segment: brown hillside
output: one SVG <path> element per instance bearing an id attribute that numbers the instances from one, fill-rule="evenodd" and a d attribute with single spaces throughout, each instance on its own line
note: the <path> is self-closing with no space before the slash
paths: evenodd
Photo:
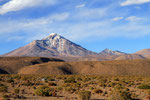
<path id="1" fill-rule="evenodd" d="M 8 73 L 13 74 L 17 73 L 19 69 L 25 66 L 33 65 L 38 64 L 39 64 L 51 61 L 63 61 L 59 59 L 50 58 L 38 57 L 0 57 L 0 69 L 3 70 L 4 70 Z"/>
<path id="2" fill-rule="evenodd" d="M 19 72 L 19 74 L 72 74 L 89 75 L 150 75 L 150 60 L 123 60 L 121 61 L 95 61 L 77 62 L 67 62 L 69 63 L 64 62 L 58 63 L 60 62 L 49 62 L 44 64 L 40 64 L 27 67 L 22 68 Z"/>
<path id="3" fill-rule="evenodd" d="M 8 72 L 2 69 L 0 69 L 0 74 L 10 74 Z"/>
<path id="4" fill-rule="evenodd" d="M 145 49 L 141 50 L 135 53 L 135 54 L 139 54 L 147 58 L 150 58 L 150 49 Z"/>
<path id="5" fill-rule="evenodd" d="M 147 59 L 141 55 L 137 54 L 129 54 L 127 55 L 123 55 L 116 58 L 114 59 L 117 60 L 128 60 L 141 59 Z"/>
<path id="6" fill-rule="evenodd" d="M 67 63 L 63 62 L 50 62 L 48 63 L 42 64 L 32 65 L 34 66 L 29 66 L 22 68 L 19 72 L 19 74 L 55 74 L 57 75 L 62 74 L 60 75 L 67 74 L 72 74 L 72 66 Z"/>

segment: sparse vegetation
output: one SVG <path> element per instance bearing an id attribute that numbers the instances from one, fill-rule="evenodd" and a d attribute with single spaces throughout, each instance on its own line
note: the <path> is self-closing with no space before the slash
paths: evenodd
<path id="1" fill-rule="evenodd" d="M 142 85 L 138 86 L 139 89 L 150 89 L 150 85 L 144 84 L 140 84 Z"/>
<path id="2" fill-rule="evenodd" d="M 127 100 L 145 98 L 149 98 L 150 93 L 149 84 L 150 77 L 146 76 L 92 76 L 85 75 L 87 76 L 79 75 L 69 75 L 71 76 L 65 75 L 0 75 L 0 97 L 6 99 L 4 98 L 17 99 L 27 99 L 31 100 L 39 98 L 43 98 L 46 100 L 52 99 L 57 100 L 61 99 L 64 100 L 68 99 L 73 100 L 77 100 L 82 99 L 80 100 L 99 99 L 120 100 Z"/>
<path id="3" fill-rule="evenodd" d="M 80 91 L 79 94 L 81 100 L 90 100 L 91 94 L 91 92 L 89 91 Z"/>
<path id="4" fill-rule="evenodd" d="M 109 99 L 110 100 L 132 100 L 131 95 L 128 91 L 121 90 L 123 91 L 118 90 L 114 90 L 112 93 L 112 94 Z"/>

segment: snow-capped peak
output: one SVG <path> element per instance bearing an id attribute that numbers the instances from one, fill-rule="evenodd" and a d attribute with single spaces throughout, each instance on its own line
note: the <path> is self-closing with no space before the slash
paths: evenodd
<path id="1" fill-rule="evenodd" d="M 106 48 L 106 49 L 102 51 L 106 52 L 110 53 L 108 52 L 114 52 L 111 50 Z"/>
<path id="2" fill-rule="evenodd" d="M 60 35 L 56 33 L 55 33 L 52 33 L 48 36 Z"/>
<path id="3" fill-rule="evenodd" d="M 50 35 L 42 39 L 43 40 L 55 39 L 59 39 L 63 38 L 63 37 L 56 33 L 51 33 Z"/>
<path id="4" fill-rule="evenodd" d="M 63 54 L 67 55 L 65 54 L 70 55 L 77 55 L 84 56 L 89 54 L 93 54 L 93 52 L 89 51 L 84 48 L 83 48 L 80 46 L 74 43 L 60 35 L 56 33 L 51 33 L 50 35 L 46 37 L 39 41 L 38 40 L 39 44 L 42 44 L 42 47 L 46 48 L 50 48 L 57 52 L 58 53 L 62 54 L 63 56 Z"/>

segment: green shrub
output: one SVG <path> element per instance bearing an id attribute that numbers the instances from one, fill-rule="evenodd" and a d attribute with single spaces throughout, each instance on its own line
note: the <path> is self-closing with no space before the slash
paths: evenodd
<path id="1" fill-rule="evenodd" d="M 36 95 L 41 96 L 52 96 L 52 92 L 54 92 L 54 89 L 52 88 L 47 87 L 49 86 L 42 86 L 38 88 L 37 88 L 35 92 Z"/>
<path id="2" fill-rule="evenodd" d="M 76 83 L 75 78 L 73 77 L 69 77 L 63 81 L 66 83 Z"/>
<path id="3" fill-rule="evenodd" d="M 49 82 L 48 85 L 51 86 L 57 86 L 57 84 L 52 82 Z"/>
<path id="4" fill-rule="evenodd" d="M 150 89 L 150 86 L 146 84 L 141 84 L 141 85 L 137 87 L 140 89 Z"/>
<path id="5" fill-rule="evenodd" d="M 125 91 L 114 90 L 111 94 L 111 95 L 109 99 L 110 100 L 132 100 L 131 95 L 129 92 Z"/>
<path id="6" fill-rule="evenodd" d="M 113 87 L 117 84 L 115 82 L 111 82 L 107 85 L 110 87 Z"/>
<path id="7" fill-rule="evenodd" d="M 114 88 L 118 90 L 124 89 L 125 87 L 120 84 L 117 84 Z"/>
<path id="8" fill-rule="evenodd" d="M 147 92 L 148 95 L 150 95 L 150 89 L 148 89 Z"/>
<path id="9" fill-rule="evenodd" d="M 94 93 L 100 94 L 104 92 L 100 89 L 94 89 Z"/>
<path id="10" fill-rule="evenodd" d="M 79 94 L 80 99 L 83 100 L 90 100 L 91 94 L 91 92 L 89 91 L 80 91 Z"/>
<path id="11" fill-rule="evenodd" d="M 20 90 L 19 88 L 15 88 L 14 90 L 14 94 L 15 93 L 19 94 Z"/>
<path id="12" fill-rule="evenodd" d="M 66 91 L 73 93 L 77 90 L 70 86 L 68 87 L 66 87 L 65 90 Z"/>
<path id="13" fill-rule="evenodd" d="M 91 80 L 89 77 L 87 77 L 82 80 L 85 82 L 87 82 Z"/>
<path id="14" fill-rule="evenodd" d="M 7 92 L 7 88 L 8 90 L 7 86 L 0 86 L 0 92 Z"/>
<path id="15" fill-rule="evenodd" d="M 11 78 L 9 78 L 5 80 L 7 81 L 5 82 L 10 83 L 15 81 Z"/>
<path id="16" fill-rule="evenodd" d="M 6 98 L 9 98 L 9 95 L 5 94 L 1 96 L 3 97 L 2 98 L 6 99 L 7 100 Z"/>
<path id="17" fill-rule="evenodd" d="M 114 78 L 114 81 L 119 81 L 119 78 Z"/>

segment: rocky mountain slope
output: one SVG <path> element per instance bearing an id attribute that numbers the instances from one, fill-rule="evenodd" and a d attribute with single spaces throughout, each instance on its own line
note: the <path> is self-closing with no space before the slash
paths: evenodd
<path id="1" fill-rule="evenodd" d="M 125 55 L 127 54 L 120 51 L 115 51 L 108 49 L 106 49 L 100 52 L 101 55 L 107 55 L 116 56 Z"/>
<path id="2" fill-rule="evenodd" d="M 82 47 L 81 46 L 74 43 L 60 35 L 55 33 L 53 33 L 48 36 L 40 40 L 36 40 L 25 46 L 17 49 L 9 53 L 2 55 L 5 57 L 14 57 L 12 56 L 25 57 L 27 56 L 32 57 L 50 57 L 62 59 L 66 61 L 97 61 L 112 60 L 116 60 L 137 59 L 141 59 L 150 58 L 150 49 L 146 49 L 135 53 L 136 54 L 129 54 L 119 51 L 115 51 L 108 49 L 106 49 L 99 53 L 96 53 L 88 50 Z"/>
<path id="3" fill-rule="evenodd" d="M 63 37 L 55 33 L 53 33 L 46 37 L 41 40 L 36 40 L 29 44 L 25 46 L 15 50 L 11 52 L 4 55 L 5 56 L 31 56 L 48 57 L 69 56 L 84 56 L 96 54 L 94 52 L 87 50 L 79 45 L 78 45 Z"/>

